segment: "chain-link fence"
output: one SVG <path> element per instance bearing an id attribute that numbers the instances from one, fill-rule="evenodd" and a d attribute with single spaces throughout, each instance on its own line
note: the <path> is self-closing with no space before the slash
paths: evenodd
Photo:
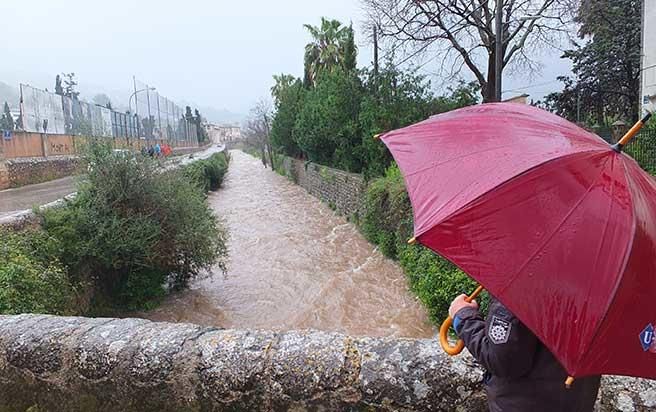
<path id="1" fill-rule="evenodd" d="M 144 83 L 134 80 L 135 89 L 130 98 L 129 104 L 130 110 L 124 113 L 74 98 L 60 95 L 26 85 L 20 84 L 20 116 L 18 128 L 31 132 L 54 134 L 67 134 L 109 138 L 176 141 L 197 142 L 197 120 L 167 98 L 158 94 L 155 90 Z"/>
<path id="2" fill-rule="evenodd" d="M 137 124 L 138 120 L 136 116 L 128 113 L 123 113 L 112 111 L 112 133 L 113 137 L 119 138 L 132 139 L 139 137 Z"/>
<path id="3" fill-rule="evenodd" d="M 656 176 L 656 129 L 646 128 L 640 131 L 622 150 L 636 160 L 642 168 L 651 174 Z M 599 127 L 594 130 L 596 134 L 610 144 L 614 144 L 626 131 L 626 129 L 613 130 L 611 127 Z"/>
<path id="4" fill-rule="evenodd" d="M 636 135 L 630 143 L 625 146 L 624 151 L 633 157 L 640 165 L 644 169 L 653 175 L 656 174 L 656 129 L 650 129 L 642 129 L 637 136 Z"/>
<path id="5" fill-rule="evenodd" d="M 143 135 L 148 139 L 166 139 L 170 140 L 191 141 L 198 139 L 196 121 L 191 113 L 187 113 L 181 108 L 165 97 L 160 95 L 156 90 L 148 85 L 135 79 L 133 96 L 134 100 L 135 114 L 139 120 L 139 127 Z"/>

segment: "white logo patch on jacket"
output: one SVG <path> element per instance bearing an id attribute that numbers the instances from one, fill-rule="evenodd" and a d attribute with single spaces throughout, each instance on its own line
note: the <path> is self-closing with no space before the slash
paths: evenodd
<path id="1" fill-rule="evenodd" d="M 511 329 L 511 323 L 503 319 L 493 316 L 492 321 L 488 329 L 488 336 L 491 341 L 495 344 L 503 344 L 507 343 L 510 335 Z"/>

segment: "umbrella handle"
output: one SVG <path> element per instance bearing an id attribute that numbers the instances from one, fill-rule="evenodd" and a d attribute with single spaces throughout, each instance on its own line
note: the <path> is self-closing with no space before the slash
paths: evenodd
<path id="1" fill-rule="evenodd" d="M 455 346 L 451 346 L 448 337 L 448 332 L 451 327 L 453 323 L 453 319 L 449 315 L 441 325 L 439 333 L 440 337 L 440 344 L 442 348 L 448 355 L 453 356 L 460 354 L 463 349 L 465 345 L 462 339 L 458 339 Z M 485 289 L 479 285 L 473 293 L 464 300 L 467 302 L 471 302 Z"/>

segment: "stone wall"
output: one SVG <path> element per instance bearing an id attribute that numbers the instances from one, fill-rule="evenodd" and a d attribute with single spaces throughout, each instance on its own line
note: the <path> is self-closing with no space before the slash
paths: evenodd
<path id="1" fill-rule="evenodd" d="M 0 157 L 0 190 L 12 187 L 18 187 L 26 185 L 44 182 L 74 174 L 80 166 L 81 162 L 78 156 L 73 154 L 67 155 L 52 155 L 52 153 L 75 153 L 73 143 L 67 144 L 64 135 L 47 135 L 46 143 L 48 156 L 26 157 L 18 156 L 4 160 Z M 196 146 L 190 147 L 172 147 L 173 155 L 183 155 L 200 151 L 207 149 L 210 145 L 200 147 Z M 139 145 L 124 146 L 133 149 Z M 122 147 L 117 141 L 115 147 Z"/>
<path id="2" fill-rule="evenodd" d="M 71 175 L 75 173 L 79 169 L 81 162 L 77 156 L 56 156 L 58 157 L 40 158 L 26 158 L 14 159 L 4 162 L 4 167 L 6 171 L 7 180 L 5 182 L 5 187 L 16 187 L 43 182 Z M 0 185 L 0 189 L 4 188 Z"/>
<path id="3" fill-rule="evenodd" d="M 140 319 L 61 317 L 42 315 L 0 316 L 0 411 L 37 411 L 221 411 L 225 410 L 262 411 L 327 411 L 350 410 L 377 411 L 486 411 L 485 399 L 480 382 L 483 375 L 468 356 L 450 357 L 444 354 L 435 341 L 386 338 L 355 338 L 336 333 L 309 331 L 274 332 L 270 331 L 222 330 L 189 324 L 156 323 Z M 652 382 L 614 378 L 604 384 L 597 411 L 651 411 L 656 405 L 656 385 Z"/>
<path id="4" fill-rule="evenodd" d="M 327 203 L 338 212 L 346 216 L 351 216 L 359 212 L 366 188 L 365 180 L 361 175 L 347 172 L 313 163 L 282 156 L 278 166 L 282 172 L 296 183 L 306 189 L 309 193 Z"/>

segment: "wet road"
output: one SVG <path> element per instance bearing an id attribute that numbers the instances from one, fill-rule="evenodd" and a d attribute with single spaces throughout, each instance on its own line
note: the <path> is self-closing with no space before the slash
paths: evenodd
<path id="1" fill-rule="evenodd" d="M 364 239 L 354 226 L 297 185 L 263 167 L 260 161 L 239 151 L 233 151 L 230 169 L 223 189 L 210 195 L 209 201 L 218 214 L 223 217 L 230 234 L 228 271 L 225 275 L 219 272 L 208 278 L 196 281 L 191 289 L 170 296 L 156 310 L 136 315 L 155 320 L 188 322 L 221 327 L 271 329 L 314 329 L 344 332 L 351 335 L 376 336 L 431 337 L 434 333 L 424 310 L 408 291 L 404 274 L 395 263 L 385 258 Z"/>
<path id="2" fill-rule="evenodd" d="M 63 178 L 54 180 L 43 183 L 30 185 L 17 188 L 8 189 L 0 191 L 0 218 L 6 217 L 31 208 L 53 202 L 75 192 L 75 185 L 77 177 L 73 176 Z M 214 145 L 200 152 L 190 155 L 175 156 L 169 159 L 165 168 L 170 168 L 188 164 L 195 160 L 207 158 L 213 154 L 223 150 L 223 146 L 219 145 Z"/>
<path id="3" fill-rule="evenodd" d="M 75 192 L 75 187 L 76 177 L 71 176 L 60 179 L 54 180 L 48 182 L 4 190 L 0 191 L 0 217 L 8 216 L 14 212 L 32 208 L 34 206 L 39 206 L 62 198 L 67 195 Z"/>

